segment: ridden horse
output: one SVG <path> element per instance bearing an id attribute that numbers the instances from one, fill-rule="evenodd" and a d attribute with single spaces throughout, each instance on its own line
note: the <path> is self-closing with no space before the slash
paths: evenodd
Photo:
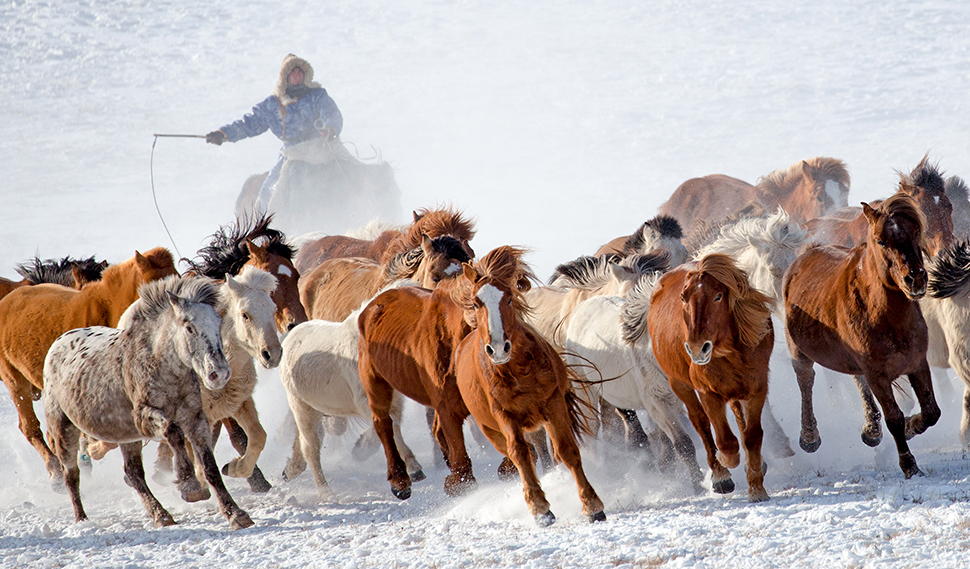
<path id="1" fill-rule="evenodd" d="M 144 283 L 177 274 L 171 253 L 160 246 L 143 254 L 136 252 L 133 258 L 108 268 L 102 274 L 102 280 L 89 283 L 80 290 L 53 284 L 41 284 L 15 289 L 0 301 L 0 374 L 10 393 L 18 412 L 20 429 L 44 460 L 52 480 L 60 481 L 62 476 L 60 464 L 45 442 L 33 406 L 43 388 L 43 368 L 45 355 L 56 338 L 68 330 L 94 325 L 115 326 L 123 312 L 138 298 L 138 289 Z"/>
<path id="2" fill-rule="evenodd" d="M 670 386 L 687 407 L 689 418 L 705 445 L 715 493 L 733 492 L 734 485 L 728 468 L 735 468 L 740 461 L 738 440 L 732 432 L 727 419 L 725 405 L 730 405 L 741 431 L 741 442 L 746 452 L 746 466 L 749 501 L 758 502 L 769 499 L 763 485 L 764 467 L 761 450 L 763 434 L 761 417 L 768 390 L 768 365 L 774 341 L 770 312 L 771 299 L 751 287 L 746 275 L 727 254 L 711 254 L 690 265 L 684 265 L 670 271 L 660 278 L 650 300 L 648 330 L 657 361 L 669 379 Z"/>
<path id="3" fill-rule="evenodd" d="M 916 201 L 925 221 L 925 227 L 923 237 L 925 252 L 932 256 L 952 242 L 954 236 L 953 207 L 946 191 L 945 183 L 936 166 L 928 163 L 928 158 L 925 156 L 909 175 L 899 172 L 900 179 L 897 192 L 908 195 Z M 834 211 L 828 215 L 807 221 L 804 225 L 808 233 L 808 241 L 842 246 L 850 248 L 866 241 L 869 229 L 868 221 L 858 206 Z M 873 201 L 870 207 L 877 207 L 880 201 Z"/>
<path id="4" fill-rule="evenodd" d="M 734 217 L 743 210 L 750 209 L 760 215 L 782 207 L 799 223 L 821 216 L 834 209 L 847 206 L 850 178 L 843 162 L 834 158 L 814 157 L 775 171 L 761 178 L 754 186 L 738 179 L 719 174 L 690 179 L 677 188 L 670 198 L 659 209 L 659 213 L 677 218 L 688 235 L 703 228 L 705 224 L 716 224 Z"/>
<path id="5" fill-rule="evenodd" d="M 418 246 L 396 256 L 383 265 L 366 258 L 338 258 L 325 261 L 302 278 L 299 284 L 301 299 L 311 318 L 339 322 L 377 293 L 379 289 L 397 280 L 406 278 L 415 280 L 425 288 L 434 288 L 440 281 L 454 277 L 459 273 L 461 264 L 471 259 L 461 241 L 449 236 L 430 237 L 425 234 Z"/>
<path id="6" fill-rule="evenodd" d="M 676 266 L 688 261 L 688 252 L 682 241 L 683 235 L 681 226 L 675 218 L 669 216 L 659 215 L 642 224 L 634 233 L 628 236 L 617 237 L 601 247 L 596 251 L 595 256 L 610 254 L 625 257 L 636 254 L 645 254 L 658 250 L 668 251 L 670 257 L 669 266 Z"/>
<path id="7" fill-rule="evenodd" d="M 311 320 L 298 326 L 288 333 L 283 342 L 284 356 L 280 365 L 280 376 L 297 428 L 292 454 L 283 472 L 284 479 L 291 480 L 304 471 L 308 462 L 319 492 L 324 498 L 332 494 L 322 470 L 320 458 L 322 439 L 317 427 L 323 417 L 362 417 L 371 421 L 370 407 L 358 374 L 358 317 L 364 306 L 360 306 L 342 322 Z M 395 392 L 390 408 L 396 443 L 402 450 L 409 475 L 414 482 L 426 478 L 420 464 L 404 441 L 400 429 L 403 413 L 403 397 Z M 416 281 L 403 280 L 394 282 L 391 287 L 418 285 Z M 362 444 L 359 440 L 354 452 L 356 457 Z"/>
<path id="8" fill-rule="evenodd" d="M 812 403 L 815 363 L 841 373 L 866 377 L 858 384 L 865 399 L 869 394 L 862 388 L 867 387 L 882 407 L 886 424 L 896 443 L 900 467 L 907 479 L 921 472 L 906 442 L 907 436 L 921 433 L 939 420 L 940 410 L 936 402 L 927 361 L 928 332 L 918 302 L 927 292 L 927 277 L 922 258 L 924 221 L 915 200 L 899 191 L 875 209 L 863 202 L 863 213 L 869 225 L 868 240 L 851 249 L 835 246 L 817 246 L 810 248 L 797 258 L 785 274 L 784 289 L 787 341 L 802 398 L 800 446 L 808 452 L 815 452 L 821 443 Z M 921 414 L 907 419 L 900 410 L 892 392 L 892 384 L 901 374 L 908 377 L 920 405 Z M 874 447 L 864 431 L 863 440 Z"/>
<path id="9" fill-rule="evenodd" d="M 45 392 L 44 405 L 51 444 L 61 464 L 77 522 L 87 519 L 79 494 L 78 444 L 81 432 L 122 446 L 126 483 L 135 489 L 156 526 L 174 525 L 175 521 L 148 489 L 141 457 L 142 442 L 163 436 L 179 453 L 180 486 L 184 495 L 202 496 L 183 443 L 191 441 L 208 480 L 217 493 L 220 511 L 226 516 L 234 530 L 254 525 L 251 519 L 231 498 L 220 476 L 209 442 L 210 427 L 202 408 L 200 383 L 210 389 L 220 389 L 230 377 L 230 370 L 222 349 L 216 287 L 207 279 L 174 277 L 140 287 L 141 303 L 132 311 L 130 326 L 124 330 L 99 326 L 73 329 L 53 342 L 44 365 Z"/>
<path id="10" fill-rule="evenodd" d="M 521 318 L 528 309 L 523 293 L 530 285 L 528 277 L 532 273 L 521 260 L 524 250 L 503 246 L 490 252 L 474 265 L 464 263 L 462 276 L 456 282 L 454 298 L 464 312 L 466 321 L 475 322 L 475 329 L 461 341 L 455 354 L 456 381 L 462 398 L 481 429 L 496 449 L 515 465 L 522 480 L 525 499 L 531 513 L 541 527 L 551 524 L 555 519 L 537 478 L 533 456 L 524 434 L 542 427 L 549 435 L 556 458 L 568 467 L 576 481 L 584 513 L 590 521 L 606 521 L 602 503 L 584 474 L 577 438 L 585 431 L 585 420 L 580 409 L 580 401 L 573 390 L 572 379 L 576 376 L 569 371 L 558 352 Z"/>

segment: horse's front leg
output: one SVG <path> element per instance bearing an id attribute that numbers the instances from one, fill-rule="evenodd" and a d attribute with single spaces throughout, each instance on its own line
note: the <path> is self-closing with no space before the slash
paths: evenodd
<path id="1" fill-rule="evenodd" d="M 462 427 L 464 420 L 469 415 L 462 402 L 460 394 L 456 388 L 453 393 L 444 395 L 443 400 L 449 402 L 436 408 L 437 421 L 440 435 L 444 440 L 447 446 L 447 461 L 452 473 L 445 477 L 444 488 L 446 493 L 452 497 L 461 495 L 474 488 L 477 483 L 473 474 L 471 461 L 467 453 Z"/>
<path id="2" fill-rule="evenodd" d="M 81 502 L 79 488 L 80 471 L 77 460 L 78 451 L 80 444 L 81 432 L 63 412 L 53 396 L 49 396 L 52 400 L 44 402 L 48 427 L 48 436 L 52 450 L 59 459 L 62 466 L 64 481 L 71 498 L 76 522 L 88 519 Z"/>
<path id="3" fill-rule="evenodd" d="M 910 438 L 923 432 L 938 421 L 940 416 L 940 409 L 936 400 L 932 380 L 931 372 L 925 358 L 916 372 L 907 376 L 915 393 L 920 406 L 920 413 L 908 418 L 906 424 L 906 437 Z"/>
<path id="4" fill-rule="evenodd" d="M 906 439 L 906 418 L 899 408 L 894 396 L 892 388 L 892 382 L 896 377 L 878 376 L 869 375 L 866 379 L 876 399 L 881 406 L 887 427 L 896 444 L 900 467 L 907 479 L 917 474 L 922 475 L 914 458 L 908 447 Z"/>
<path id="5" fill-rule="evenodd" d="M 863 402 L 864 416 L 865 421 L 861 435 L 862 441 L 867 445 L 871 447 L 877 447 L 882 441 L 881 414 L 872 391 L 865 377 L 860 375 L 853 376 Z"/>
<path id="6" fill-rule="evenodd" d="M 252 475 L 259 456 L 265 446 L 266 438 L 266 433 L 260 423 L 253 399 L 250 397 L 243 401 L 238 410 L 233 416 L 246 435 L 247 443 L 242 455 L 232 459 L 223 468 L 221 472 L 225 475 L 238 478 L 248 478 Z"/>
<path id="7" fill-rule="evenodd" d="M 766 392 L 757 394 L 750 399 L 732 406 L 739 418 L 742 440 L 746 455 L 746 473 L 749 490 L 749 502 L 760 502 L 769 500 L 769 496 L 764 487 L 765 464 L 763 459 L 762 448 L 764 433 L 761 419 L 767 394 Z M 739 416 L 743 415 L 743 421 Z"/>
<path id="8" fill-rule="evenodd" d="M 153 495 L 147 485 L 141 452 L 142 442 L 120 444 L 124 462 L 125 482 L 138 493 L 147 511 L 157 527 L 170 526 L 176 523 L 170 514 Z"/>
<path id="9" fill-rule="evenodd" d="M 231 417 L 221 421 L 229 434 L 231 445 L 240 454 L 244 454 L 248 448 L 248 437 L 243 428 Z M 254 465 L 253 472 L 247 479 L 251 489 L 255 493 L 266 493 L 273 487 L 267 480 L 257 465 Z M 219 431 L 215 429 L 213 438 L 213 446 L 214 448 L 217 438 L 214 434 Z"/>
<path id="10" fill-rule="evenodd" d="M 394 496 L 402 500 L 408 499 L 411 495 L 411 482 L 407 469 L 394 440 L 393 420 L 390 414 L 391 404 L 394 390 L 384 379 L 376 374 L 368 364 L 366 351 L 361 350 L 361 358 L 359 362 L 359 370 L 362 382 L 366 391 L 371 412 L 375 431 L 384 448 L 387 465 L 387 478 Z"/>
<path id="11" fill-rule="evenodd" d="M 410 448 L 406 443 L 401 432 L 401 424 L 403 420 L 403 397 L 397 392 L 395 392 L 391 403 L 390 414 L 393 421 L 393 430 L 395 442 L 399 449 L 406 464 L 407 469 L 412 482 L 417 482 L 426 479 L 426 476 L 421 465 Z"/>
<path id="12" fill-rule="evenodd" d="M 525 501 L 537 524 L 544 527 L 552 524 L 555 520 L 555 515 L 551 512 L 549 504 L 539 484 L 531 449 L 525 439 L 522 429 L 514 427 L 504 418 L 496 417 L 501 425 L 508 457 L 515 465 L 522 481 Z"/>
<path id="13" fill-rule="evenodd" d="M 734 491 L 735 485 L 728 470 L 717 458 L 717 446 L 711 428 L 710 422 L 696 393 L 690 385 L 671 377 L 670 384 L 675 393 L 687 407 L 688 415 L 696 431 L 701 437 L 706 451 L 708 464 L 712 471 L 712 483 L 714 492 L 724 494 Z"/>
<path id="14" fill-rule="evenodd" d="M 193 446 L 196 459 L 201 465 L 206 480 L 211 488 L 215 491 L 220 510 L 229 521 L 232 529 L 239 529 L 252 526 L 254 523 L 247 513 L 236 504 L 226 488 L 213 454 L 210 442 L 210 425 L 200 408 L 196 415 L 187 417 L 185 435 L 188 440 Z"/>
<path id="15" fill-rule="evenodd" d="M 820 447 L 821 441 L 814 412 L 813 399 L 813 391 L 815 375 L 814 362 L 806 356 L 792 342 L 788 341 L 789 349 L 792 355 L 792 364 L 796 377 L 801 397 L 801 430 L 799 440 L 800 447 L 806 452 L 813 453 Z"/>
<path id="16" fill-rule="evenodd" d="M 571 472 L 577 485 L 580 499 L 583 505 L 583 512 L 590 522 L 605 521 L 604 505 L 588 480 L 583 469 L 579 445 L 574 432 L 566 399 L 557 399 L 551 402 L 546 412 L 547 422 L 545 426 L 550 438 L 555 454 Z"/>
<path id="17" fill-rule="evenodd" d="M 136 421 L 136 426 L 139 432 L 147 438 L 163 438 L 168 444 L 174 454 L 177 480 L 177 484 L 183 500 L 187 502 L 195 502 L 205 500 L 210 497 L 208 491 L 202 487 L 195 475 L 194 465 L 186 448 L 186 441 L 184 433 L 180 426 L 169 418 L 162 410 L 146 405 L 137 406 Z M 139 464 L 141 464 L 141 455 L 139 451 Z"/>
<path id="18" fill-rule="evenodd" d="M 711 423 L 716 437 L 717 455 L 719 462 L 729 469 L 738 466 L 740 462 L 740 443 L 731 430 L 727 420 L 726 409 L 726 401 L 720 396 L 710 392 L 700 394 L 699 399 L 706 415 Z"/>

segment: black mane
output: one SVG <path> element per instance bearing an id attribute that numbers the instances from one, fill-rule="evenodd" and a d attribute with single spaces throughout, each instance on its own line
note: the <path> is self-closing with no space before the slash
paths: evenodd
<path id="1" fill-rule="evenodd" d="M 28 281 L 34 284 L 49 283 L 70 287 L 74 286 L 73 268 L 77 266 L 83 278 L 88 281 L 100 280 L 102 273 L 107 266 L 107 261 L 97 262 L 94 256 L 84 259 L 74 259 L 68 256 L 59 260 L 53 259 L 42 260 L 35 256 L 32 260 L 17 264 L 15 268 L 16 272 Z"/>
<path id="2" fill-rule="evenodd" d="M 674 217 L 663 215 L 658 215 L 642 224 L 627 240 L 624 244 L 623 250 L 629 252 L 635 252 L 642 251 L 645 245 L 644 238 L 644 230 L 648 227 L 659 233 L 663 237 L 677 239 L 682 239 L 683 234 L 681 225 Z"/>
<path id="3" fill-rule="evenodd" d="M 946 298 L 954 296 L 967 288 L 970 283 L 970 242 L 963 240 L 954 243 L 939 252 L 935 261 L 929 269 L 928 290 L 930 296 L 936 298 Z"/>
<path id="4" fill-rule="evenodd" d="M 272 214 L 265 214 L 254 219 L 244 218 L 221 228 L 212 237 L 210 244 L 199 250 L 197 260 L 182 259 L 189 265 L 190 271 L 216 279 L 223 279 L 226 274 L 237 275 L 248 261 L 250 256 L 246 245 L 246 241 L 252 241 L 272 253 L 292 261 L 296 251 L 287 242 L 283 233 L 269 227 L 273 218 Z"/>

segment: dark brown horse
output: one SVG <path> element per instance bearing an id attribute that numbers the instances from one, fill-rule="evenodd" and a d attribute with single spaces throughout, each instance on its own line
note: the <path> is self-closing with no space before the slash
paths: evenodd
<path id="1" fill-rule="evenodd" d="M 945 183 L 936 166 L 928 163 L 926 156 L 909 174 L 899 173 L 900 180 L 897 192 L 908 195 L 915 200 L 925 220 L 924 243 L 926 253 L 933 256 L 950 244 L 954 237 L 953 207 L 946 190 Z M 807 221 L 804 226 L 808 233 L 807 242 L 812 242 L 837 245 L 850 248 L 864 242 L 868 238 L 869 226 L 860 206 L 836 210 L 827 215 Z M 881 199 L 870 203 L 870 207 L 878 207 Z"/>
<path id="2" fill-rule="evenodd" d="M 843 162 L 834 158 L 814 157 L 762 177 L 755 186 L 735 178 L 719 174 L 690 179 L 677 188 L 671 197 L 659 208 L 659 213 L 673 217 L 680 221 L 687 236 L 702 230 L 710 224 L 717 225 L 726 220 L 735 218 L 743 211 L 750 210 L 752 216 L 759 216 L 782 208 L 799 224 L 835 209 L 847 206 L 850 178 Z"/>
<path id="3" fill-rule="evenodd" d="M 462 398 L 484 434 L 498 451 L 514 464 L 521 478 L 526 502 L 537 523 L 543 526 L 551 524 L 555 519 L 537 478 L 533 454 L 525 437 L 526 432 L 544 428 L 550 438 L 556 458 L 567 466 L 576 480 L 584 512 L 590 521 L 606 521 L 602 503 L 584 474 L 577 440 L 585 425 L 572 384 L 575 374 L 570 373 L 558 352 L 531 327 L 522 320 L 522 315 L 529 310 L 523 293 L 529 289 L 531 272 L 521 260 L 523 250 L 502 246 L 488 253 L 474 266 L 466 263 L 456 285 L 454 298 L 465 312 L 465 320 L 476 323 L 475 330 L 462 340 L 455 355 L 456 378 Z"/>
<path id="4" fill-rule="evenodd" d="M 814 246 L 798 257 L 785 274 L 783 292 L 785 301 L 787 341 L 801 393 L 802 407 L 800 446 L 808 452 L 814 452 L 821 444 L 812 402 L 815 363 L 841 373 L 865 377 L 859 389 L 868 387 L 881 406 L 887 426 L 896 443 L 900 466 L 907 479 L 921 472 L 906 443 L 907 435 L 920 434 L 939 420 L 940 410 L 936 402 L 927 361 L 928 332 L 918 302 L 927 291 L 927 277 L 922 256 L 924 222 L 915 200 L 904 193 L 896 193 L 875 209 L 864 203 L 863 212 L 869 228 L 867 240 L 851 249 L 835 246 Z M 908 377 L 920 405 L 921 414 L 906 419 L 893 396 L 892 384 L 901 374 Z"/>
<path id="5" fill-rule="evenodd" d="M 710 254 L 693 265 L 684 265 L 669 272 L 660 279 L 651 298 L 648 326 L 654 352 L 674 391 L 686 406 L 691 421 L 704 443 L 716 493 L 730 493 L 735 487 L 728 470 L 740 463 L 739 444 L 727 421 L 725 405 L 730 405 L 740 427 L 745 450 L 749 501 L 757 502 L 769 499 L 763 485 L 764 471 L 761 449 L 763 434 L 761 416 L 768 389 L 768 365 L 774 340 L 771 318 L 771 299 L 750 286 L 747 276 L 728 255 Z"/>

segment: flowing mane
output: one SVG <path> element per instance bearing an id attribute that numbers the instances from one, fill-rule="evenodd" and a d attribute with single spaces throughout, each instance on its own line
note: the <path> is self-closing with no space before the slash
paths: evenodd
<path id="1" fill-rule="evenodd" d="M 532 282 L 539 282 L 532 270 L 521 258 L 529 251 L 525 249 L 508 246 L 501 246 L 491 251 L 475 264 L 475 268 L 482 278 L 486 278 L 505 285 L 511 291 L 513 308 L 518 316 L 527 315 L 531 309 L 524 295 L 532 286 Z M 467 279 L 458 279 L 452 294 L 452 299 L 465 310 L 474 311 L 474 283 L 470 283 Z"/>
<path id="2" fill-rule="evenodd" d="M 282 232 L 269 227 L 274 214 L 265 214 L 252 219 L 243 218 L 220 228 L 212 237 L 210 244 L 198 251 L 198 260 L 183 259 L 189 266 L 189 270 L 216 279 L 222 279 L 227 274 L 236 275 L 249 260 L 250 254 L 246 246 L 246 241 L 252 241 L 272 253 L 292 262 L 295 252 L 293 248 L 287 241 Z"/>
<path id="3" fill-rule="evenodd" d="M 804 174 L 806 168 L 810 169 L 813 178 L 819 178 L 830 179 L 846 187 L 850 186 L 850 176 L 843 161 L 828 157 L 814 157 L 800 161 L 788 167 L 776 170 L 759 178 L 757 186 L 769 190 L 778 190 L 788 187 L 799 180 Z"/>
<path id="4" fill-rule="evenodd" d="M 959 294 L 964 295 L 970 286 L 970 241 L 963 240 L 954 243 L 939 252 L 933 264 L 929 269 L 929 281 L 928 285 L 929 295 L 934 298 L 949 298 Z"/>
<path id="5" fill-rule="evenodd" d="M 683 233 L 681 225 L 674 217 L 661 214 L 647 221 L 627 239 L 623 246 L 624 250 L 637 251 L 641 251 L 644 247 L 645 243 L 644 234 L 644 228 L 650 228 L 657 232 L 660 236 L 666 238 L 678 239 L 683 239 Z"/>
<path id="6" fill-rule="evenodd" d="M 621 311 L 620 322 L 622 338 L 628 344 L 633 345 L 648 331 L 648 310 L 652 293 L 657 282 L 665 270 L 656 270 L 652 272 L 646 272 L 641 275 L 628 295 Z"/>
<path id="7" fill-rule="evenodd" d="M 768 244 L 773 248 L 798 249 L 805 239 L 806 233 L 798 224 L 793 222 L 790 217 L 783 209 L 779 208 L 775 213 L 767 217 L 755 218 L 743 218 L 730 225 L 725 225 L 720 228 L 719 235 L 713 242 L 697 251 L 694 256 L 699 258 L 714 251 L 734 256 L 752 245 L 752 240 Z"/>
<path id="8" fill-rule="evenodd" d="M 770 307 L 773 301 L 767 296 L 750 286 L 745 272 L 738 268 L 730 256 L 722 254 L 712 254 L 702 258 L 688 274 L 688 280 L 695 279 L 707 274 L 728 288 L 728 305 L 738 327 L 739 339 L 744 346 L 756 347 L 770 330 Z"/>
<path id="9" fill-rule="evenodd" d="M 419 265 L 425 257 L 425 251 L 420 244 L 416 247 L 398 254 L 391 259 L 383 268 L 383 283 L 413 277 Z M 471 259 L 463 247 L 460 241 L 449 235 L 444 235 L 431 239 L 432 250 L 461 263 L 470 262 Z"/>
<path id="10" fill-rule="evenodd" d="M 926 220 L 922 212 L 919 208 L 915 200 L 909 195 L 903 192 L 896 192 L 884 201 L 877 209 L 889 217 L 898 218 L 908 221 L 918 227 L 919 239 L 919 245 L 921 249 L 925 250 L 926 246 L 925 240 L 926 224 Z M 902 188 L 907 181 L 913 181 L 909 176 L 900 173 L 901 179 L 900 185 Z"/>
<path id="11" fill-rule="evenodd" d="M 219 287 L 208 278 L 171 276 L 163 279 L 150 282 L 143 285 L 138 291 L 142 302 L 132 305 L 132 315 L 133 321 L 138 319 L 147 320 L 155 319 L 171 307 L 169 292 L 189 302 L 207 304 L 216 309 L 219 305 Z"/>
<path id="12" fill-rule="evenodd" d="M 407 228 L 405 233 L 390 242 L 381 259 L 381 263 L 385 265 L 400 254 L 421 246 L 424 233 L 433 238 L 448 235 L 466 244 L 475 236 L 474 224 L 473 220 L 464 219 L 463 212 L 449 209 L 430 210 L 423 208 L 414 212 L 414 222 Z M 475 256 L 469 248 L 469 256 Z"/>
<path id="13" fill-rule="evenodd" d="M 35 284 L 44 283 L 52 283 L 70 287 L 74 286 L 73 268 L 77 267 L 82 278 L 87 282 L 99 280 L 107 265 L 107 261 L 97 262 L 94 256 L 84 259 L 74 259 L 70 257 L 65 257 L 59 260 L 53 259 L 42 260 L 35 256 L 32 260 L 17 264 L 15 268 L 16 272 L 28 281 Z"/>
<path id="14" fill-rule="evenodd" d="M 246 265 L 236 278 L 237 281 L 248 287 L 264 293 L 270 295 L 274 292 L 277 286 L 278 282 L 277 278 L 268 272 L 250 265 Z"/>

